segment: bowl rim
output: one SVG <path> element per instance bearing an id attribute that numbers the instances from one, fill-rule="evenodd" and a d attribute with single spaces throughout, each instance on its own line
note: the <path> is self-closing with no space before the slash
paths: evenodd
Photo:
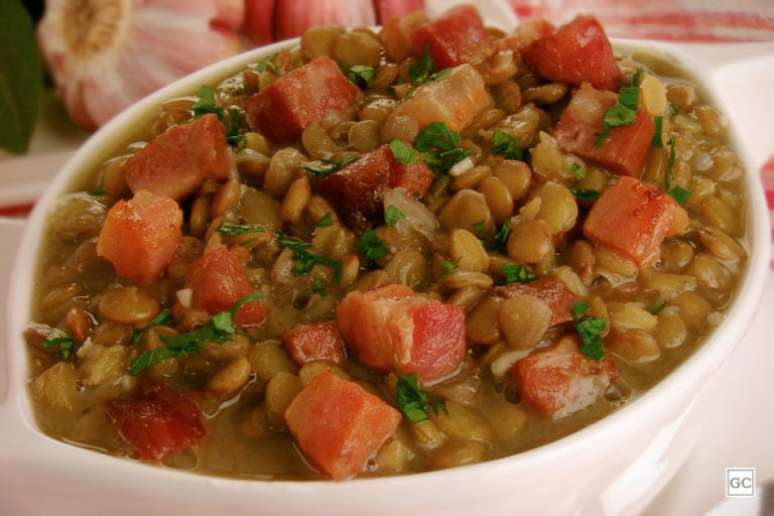
<path id="1" fill-rule="evenodd" d="M 730 122 L 728 137 L 745 166 L 744 185 L 748 198 L 747 225 L 749 256 L 744 275 L 731 305 L 725 313 L 723 321 L 685 361 L 638 398 L 604 417 L 570 434 L 540 446 L 505 457 L 476 464 L 437 471 L 404 474 L 392 477 L 368 477 L 346 482 L 332 482 L 328 480 L 269 480 L 222 477 L 176 470 L 98 453 L 49 437 L 37 426 L 27 388 L 28 378 L 27 350 L 21 335 L 31 316 L 32 289 L 39 264 L 39 248 L 43 242 L 45 220 L 53 205 L 88 168 L 115 152 L 116 141 L 124 141 L 129 127 L 134 127 L 155 112 L 164 100 L 190 94 L 201 84 L 212 84 L 229 76 L 245 66 L 282 49 L 299 44 L 299 38 L 295 38 L 248 51 L 211 65 L 176 81 L 132 105 L 91 136 L 65 164 L 36 205 L 26 225 L 12 268 L 6 317 L 6 360 L 8 371 L 5 399 L 0 388 L 0 412 L 17 419 L 3 425 L 7 430 L 15 423 L 25 439 L 37 439 L 37 447 L 47 443 L 65 460 L 73 459 L 100 469 L 108 467 L 135 479 L 137 474 L 152 475 L 160 480 L 195 486 L 215 483 L 224 488 L 271 489 L 274 494 L 286 489 L 295 494 L 322 487 L 338 495 L 365 487 L 391 489 L 405 483 L 406 479 L 416 482 L 432 482 L 441 478 L 451 481 L 462 481 L 479 472 L 535 468 L 539 464 L 555 461 L 592 443 L 604 440 L 604 435 L 625 421 L 658 409 L 672 390 L 699 384 L 705 376 L 712 373 L 732 350 L 748 326 L 762 292 L 769 262 L 769 216 L 762 187 L 747 150 L 740 140 L 733 117 L 727 116 Z M 723 112 L 727 111 L 719 101 L 709 64 L 693 57 L 685 45 L 650 41 L 612 39 L 615 48 L 654 54 L 676 62 L 702 85 L 710 101 Z"/>

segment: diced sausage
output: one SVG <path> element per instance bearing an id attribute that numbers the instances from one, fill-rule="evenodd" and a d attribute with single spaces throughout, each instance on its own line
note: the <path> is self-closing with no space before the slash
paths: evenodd
<path id="1" fill-rule="evenodd" d="M 127 184 L 134 193 L 143 190 L 148 190 L 156 195 L 169 197 L 176 200 L 180 200 L 197 190 L 204 181 L 209 178 L 220 180 L 227 179 L 230 167 L 230 160 L 225 135 L 224 126 L 214 114 L 207 114 L 188 124 L 173 126 L 149 142 L 147 146 L 135 154 L 125 165 L 125 176 Z"/>
<path id="2" fill-rule="evenodd" d="M 504 286 L 497 287 L 493 290 L 499 297 L 510 298 L 519 295 L 531 295 L 543 301 L 551 309 L 552 315 L 550 322 L 552 326 L 572 321 L 573 317 L 570 308 L 577 300 L 575 295 L 560 279 L 553 275 L 548 275 L 528 283 L 514 283 Z"/>
<path id="3" fill-rule="evenodd" d="M 653 186 L 629 177 L 621 177 L 618 183 L 606 189 L 593 206 L 583 226 L 583 234 L 595 244 L 607 246 L 631 258 L 641 267 L 647 267 L 659 259 L 660 247 L 665 237 L 681 233 L 687 228 L 689 220 L 687 213 L 672 197 Z"/>
<path id="4" fill-rule="evenodd" d="M 560 146 L 564 151 L 576 154 L 585 159 L 594 162 L 619 174 L 638 177 L 641 172 L 655 132 L 655 123 L 643 108 L 639 110 L 633 123 L 612 128 L 608 136 L 600 146 L 596 145 L 597 136 L 603 129 L 603 118 L 606 110 L 616 103 L 617 96 L 611 92 L 596 90 L 585 83 L 576 93 L 557 123 L 554 133 Z"/>
<path id="5" fill-rule="evenodd" d="M 457 371 L 465 355 L 465 330 L 464 311 L 458 306 L 448 305 L 419 296 L 410 288 L 400 285 L 392 285 L 367 292 L 352 292 L 343 299 L 337 308 L 337 321 L 348 348 L 362 363 L 379 371 L 396 370 L 399 374 L 416 373 L 423 382 L 428 383 L 442 379 Z"/>
<path id="6" fill-rule="evenodd" d="M 262 91 L 252 96 L 247 103 L 247 111 L 252 125 L 258 129 L 265 135 L 278 142 L 288 142 L 298 139 L 305 128 L 312 123 L 320 121 L 331 110 L 344 111 L 351 108 L 358 94 L 358 88 L 344 76 L 335 61 L 327 57 L 323 56 L 287 73 Z"/>
<path id="7" fill-rule="evenodd" d="M 534 352 L 516 363 L 508 373 L 508 380 L 515 383 L 523 399 L 542 414 L 557 419 L 571 414 L 585 408 L 594 403 L 607 388 L 611 379 L 617 377 L 618 371 L 614 363 L 608 359 L 598 362 L 580 353 L 577 337 L 565 336 L 554 345 Z"/>
<path id="8" fill-rule="evenodd" d="M 192 263 L 187 274 L 186 281 L 187 286 L 192 289 L 192 303 L 212 314 L 222 311 L 231 309 L 235 303 L 255 290 L 250 283 L 243 265 L 235 254 L 224 246 L 218 246 L 213 249 Z M 268 311 L 266 304 L 259 299 L 245 304 L 238 310 L 234 320 L 240 327 L 254 327 L 259 326 L 267 319 Z"/>
<path id="9" fill-rule="evenodd" d="M 454 131 L 459 131 L 466 127 L 482 111 L 492 105 L 492 98 L 487 90 L 483 79 L 476 69 L 470 64 L 464 64 L 451 70 L 447 77 L 437 80 L 431 81 L 417 88 L 413 95 L 394 109 L 385 125 L 389 124 L 391 119 L 397 116 L 402 116 L 416 119 L 420 129 L 434 122 L 444 122 L 448 128 Z"/>
<path id="10" fill-rule="evenodd" d="M 415 56 L 420 57 L 426 47 L 432 58 L 436 68 L 441 69 L 457 66 L 466 63 L 478 64 L 494 52 L 494 41 L 487 33 L 477 9 L 472 5 L 461 5 L 447 11 L 434 21 L 417 29 L 413 34 L 412 41 Z"/>
<path id="11" fill-rule="evenodd" d="M 343 480 L 353 477 L 363 470 L 366 463 L 395 431 L 401 419 L 400 413 L 376 396 L 368 392 L 356 383 L 339 378 L 328 369 L 314 378 L 295 398 L 284 414 L 289 430 L 308 459 L 325 474 L 336 480 Z"/>
<path id="12" fill-rule="evenodd" d="M 601 24 L 592 16 L 578 16 L 571 22 L 559 28 L 556 33 L 539 39 L 524 49 L 522 55 L 525 62 L 540 75 L 551 80 L 579 86 L 584 82 L 589 82 L 597 88 L 613 90 L 617 89 L 622 79 L 622 74 L 615 59 L 610 42 Z"/>
<path id="13" fill-rule="evenodd" d="M 432 174 L 424 162 L 420 160 L 416 163 L 408 164 L 401 163 L 396 160 L 394 160 L 390 178 L 390 187 L 401 187 L 420 198 L 424 196 L 432 183 L 433 179 Z"/>
<path id="14" fill-rule="evenodd" d="M 205 436 L 201 413 L 196 403 L 185 396 L 159 384 L 143 383 L 130 398 L 115 398 L 106 402 L 108 418 L 113 422 L 122 438 L 128 442 L 137 457 L 147 460 L 160 460 L 166 456 L 184 451 L 194 445 Z"/>
<path id="15" fill-rule="evenodd" d="M 147 191 L 140 191 L 130 200 L 120 200 L 109 209 L 97 242 L 97 254 L 105 258 L 112 263 L 118 274 L 140 284 L 148 284 L 155 280 L 172 260 L 182 236 L 183 212 L 175 201 L 166 197 L 161 197 Z"/>
<path id="16" fill-rule="evenodd" d="M 301 366 L 308 362 L 321 361 L 328 361 L 339 365 L 343 364 L 346 358 L 343 340 L 335 320 L 314 323 L 297 325 L 284 334 L 283 340 L 292 358 Z"/>

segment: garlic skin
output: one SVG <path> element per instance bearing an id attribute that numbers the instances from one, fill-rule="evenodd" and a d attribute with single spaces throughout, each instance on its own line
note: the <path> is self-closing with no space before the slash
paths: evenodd
<path id="1" fill-rule="evenodd" d="M 45 13 L 37 29 L 39 46 L 53 76 L 60 96 L 73 120 L 86 130 L 96 129 L 132 103 L 165 85 L 202 67 L 235 54 L 240 50 L 239 30 L 245 17 L 243 0 L 47 0 Z"/>
<path id="2" fill-rule="evenodd" d="M 329 25 L 341 25 L 347 27 L 368 27 L 376 24 L 376 18 L 374 8 L 371 0 L 276 0 L 275 8 L 275 37 L 276 41 L 292 38 L 303 34 L 310 27 Z"/>

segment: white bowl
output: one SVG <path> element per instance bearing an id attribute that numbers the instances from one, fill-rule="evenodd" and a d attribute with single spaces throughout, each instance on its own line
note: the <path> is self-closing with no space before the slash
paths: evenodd
<path id="1" fill-rule="evenodd" d="M 182 79 L 137 103 L 93 135 L 62 169 L 32 213 L 15 261 L 8 300 L 6 347 L 7 372 L 0 367 L 0 379 L 9 378 L 6 386 L 0 383 L 0 471 L 3 507 L 14 514 L 77 510 L 79 514 L 162 514 L 215 515 L 255 513 L 275 515 L 318 514 L 345 515 L 444 514 L 626 514 L 641 509 L 673 474 L 689 452 L 696 430 L 687 416 L 702 385 L 731 352 L 744 333 L 759 300 L 769 262 L 769 214 L 756 172 L 770 150 L 761 123 L 774 118 L 766 96 L 774 85 L 774 48 L 771 44 L 715 46 L 689 46 L 635 41 L 617 42 L 616 47 L 664 54 L 676 60 L 705 86 L 712 102 L 730 115 L 730 134 L 746 168 L 745 184 L 749 196 L 747 218 L 750 258 L 736 298 L 721 324 L 704 344 L 683 364 L 643 396 L 600 421 L 555 442 L 504 459 L 442 471 L 387 478 L 356 480 L 342 483 L 239 480 L 192 474 L 108 456 L 54 440 L 37 429 L 27 389 L 27 353 L 22 333 L 30 318 L 35 271 L 46 218 L 54 200 L 67 191 L 77 175 L 91 169 L 114 152 L 130 131 L 151 118 L 165 99 L 192 93 L 202 83 L 212 83 L 269 54 L 296 42 L 289 41 L 248 52 L 214 65 Z"/>

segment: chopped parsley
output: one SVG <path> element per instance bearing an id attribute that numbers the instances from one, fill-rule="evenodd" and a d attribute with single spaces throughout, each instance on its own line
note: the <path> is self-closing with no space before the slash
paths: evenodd
<path id="1" fill-rule="evenodd" d="M 679 186 L 675 186 L 669 190 L 668 194 L 672 197 L 681 205 L 685 205 L 687 202 L 691 194 L 691 192 L 683 187 Z"/>
<path id="2" fill-rule="evenodd" d="M 444 259 L 441 264 L 443 271 L 443 276 L 449 275 L 455 270 L 457 269 L 457 264 L 455 260 Z"/>
<path id="3" fill-rule="evenodd" d="M 327 296 L 327 291 L 321 279 L 315 278 L 312 283 L 312 291 L 322 297 Z"/>
<path id="4" fill-rule="evenodd" d="M 56 328 L 53 328 L 48 334 L 42 344 L 45 349 L 56 347 L 58 348 L 58 354 L 63 360 L 67 360 L 71 355 L 74 348 L 74 341 L 70 334 L 64 330 Z"/>
<path id="5" fill-rule="evenodd" d="M 630 86 L 639 86 L 644 78 L 645 72 L 644 68 L 640 67 L 637 67 L 630 80 Z"/>
<path id="6" fill-rule="evenodd" d="M 435 70 L 435 65 L 433 60 L 429 53 L 429 45 L 425 44 L 422 56 L 417 61 L 409 70 L 409 74 L 412 80 L 413 86 L 418 86 L 430 79 Z"/>
<path id="7" fill-rule="evenodd" d="M 300 276 L 309 273 L 315 265 L 321 265 L 331 267 L 334 272 L 334 278 L 337 283 L 341 280 L 341 272 L 342 266 L 341 261 L 316 254 L 310 251 L 311 244 L 296 238 L 290 237 L 280 233 L 277 236 L 277 243 L 281 246 L 292 250 L 294 263 L 292 269 L 293 276 Z"/>
<path id="8" fill-rule="evenodd" d="M 332 226 L 334 221 L 331 213 L 326 213 L 323 217 L 318 220 L 315 225 L 316 228 L 322 228 Z"/>
<path id="9" fill-rule="evenodd" d="M 507 159 L 516 160 L 524 160 L 524 153 L 522 149 L 518 148 L 518 140 L 505 132 L 499 130 L 495 130 L 491 138 L 492 154 L 501 155 Z"/>
<path id="10" fill-rule="evenodd" d="M 675 103 L 671 102 L 670 101 L 669 107 L 671 115 L 675 115 L 679 113 L 680 109 L 679 108 Z"/>
<path id="11" fill-rule="evenodd" d="M 425 163 L 432 169 L 440 173 L 446 173 L 457 163 L 469 155 L 468 150 L 458 147 L 461 140 L 459 133 L 451 130 L 442 122 L 433 122 L 423 129 L 418 135 L 416 139 L 415 146 L 420 152 Z"/>
<path id="12" fill-rule="evenodd" d="M 274 60 L 278 54 L 274 53 L 262 59 L 252 67 L 256 72 L 261 73 L 267 71 L 279 76 L 283 73 L 281 71 L 274 62 Z"/>
<path id="13" fill-rule="evenodd" d="M 606 326 L 606 319 L 598 317 L 584 316 L 590 307 L 584 302 L 578 302 L 570 307 L 570 311 L 573 315 L 575 328 L 581 342 L 580 351 L 584 354 L 593 359 L 599 362 L 604 356 L 604 350 L 601 335 Z"/>
<path id="14" fill-rule="evenodd" d="M 227 341 L 238 331 L 234 324 L 234 318 L 239 309 L 244 305 L 265 297 L 261 292 L 253 292 L 238 300 L 230 310 L 217 313 L 204 325 L 189 332 L 172 336 L 159 336 L 164 346 L 142 352 L 130 363 L 129 372 L 134 375 L 138 375 L 147 368 L 166 359 L 181 356 L 190 355 L 196 353 L 209 342 L 214 342 L 221 344 Z"/>
<path id="15" fill-rule="evenodd" d="M 674 167 L 676 160 L 676 151 L 674 139 L 670 137 L 668 141 L 669 149 L 668 166 L 667 173 L 665 177 L 665 190 L 669 191 L 671 188 L 671 182 L 673 177 L 674 171 Z"/>
<path id="16" fill-rule="evenodd" d="M 410 422 L 414 423 L 423 421 L 429 419 L 429 411 L 432 409 L 437 415 L 441 412 L 448 413 L 444 399 L 432 399 L 425 391 L 420 388 L 417 375 L 414 373 L 399 377 L 396 388 L 397 394 L 397 402 L 400 409 Z"/>
<path id="17" fill-rule="evenodd" d="M 577 161 L 573 161 L 570 166 L 572 172 L 578 181 L 583 180 L 586 176 L 586 171 Z"/>
<path id="18" fill-rule="evenodd" d="M 208 85 L 202 85 L 197 91 L 196 95 L 198 99 L 196 103 L 191 107 L 196 119 L 206 114 L 211 113 L 216 114 L 221 122 L 225 124 L 225 110 L 221 107 L 217 105 L 213 88 Z"/>
<path id="19" fill-rule="evenodd" d="M 511 263 L 506 263 L 500 268 L 505 277 L 506 284 L 517 283 L 528 283 L 537 279 L 537 276 L 530 269 L 523 265 Z"/>
<path id="20" fill-rule="evenodd" d="M 375 70 L 373 67 L 364 65 L 354 65 L 347 71 L 347 78 L 361 89 L 366 89 L 370 81 L 375 76 Z"/>
<path id="21" fill-rule="evenodd" d="M 483 240 L 486 236 L 486 225 L 484 221 L 479 221 L 473 225 L 474 234 L 481 240 Z"/>
<path id="22" fill-rule="evenodd" d="M 653 315 L 657 315 L 664 309 L 666 305 L 666 301 L 662 300 L 647 309 L 649 313 Z"/>
<path id="23" fill-rule="evenodd" d="M 654 116 L 655 132 L 652 141 L 652 145 L 657 148 L 663 148 L 662 134 L 663 120 L 663 116 Z"/>
<path id="24" fill-rule="evenodd" d="M 620 89 L 617 102 L 606 111 L 603 117 L 603 129 L 597 136 L 595 143 L 595 147 L 600 147 L 608 137 L 612 129 L 620 126 L 632 124 L 636 118 L 640 91 L 639 86 L 625 86 Z"/>
<path id="25" fill-rule="evenodd" d="M 502 224 L 500 228 L 495 235 L 492 241 L 487 242 L 485 246 L 487 250 L 492 251 L 504 250 L 507 244 L 511 229 L 510 221 L 507 221 Z"/>
<path id="26" fill-rule="evenodd" d="M 231 108 L 228 110 L 230 118 L 228 129 L 226 133 L 226 141 L 231 145 L 239 146 L 246 137 L 240 133 L 240 128 L 241 122 L 239 109 Z"/>
<path id="27" fill-rule="evenodd" d="M 165 308 L 145 326 L 142 328 L 133 332 L 132 337 L 132 341 L 134 344 L 138 344 L 148 330 L 156 326 L 170 323 L 173 319 L 171 309 Z"/>
<path id="28" fill-rule="evenodd" d="M 417 152 L 409 145 L 402 141 L 397 139 L 390 140 L 389 146 L 392 153 L 396 160 L 404 164 L 412 164 L 417 162 Z"/>
<path id="29" fill-rule="evenodd" d="M 357 154 L 350 154 L 341 159 L 337 160 L 328 159 L 308 162 L 303 165 L 303 168 L 315 176 L 320 177 L 324 177 L 341 169 L 359 158 Z"/>
<path id="30" fill-rule="evenodd" d="M 367 228 L 356 242 L 356 247 L 363 256 L 370 260 L 377 260 L 385 257 L 388 253 L 388 248 L 386 242 L 377 236 L 376 232 L 371 228 Z"/>
<path id="31" fill-rule="evenodd" d="M 588 201 L 592 202 L 596 200 L 599 196 L 599 192 L 594 190 L 584 189 L 578 189 L 573 192 L 575 196 L 578 200 L 584 201 Z"/>
<path id="32" fill-rule="evenodd" d="M 393 205 L 389 205 L 385 211 L 385 221 L 388 226 L 393 226 L 401 219 L 405 218 L 405 214 L 399 209 Z"/>
<path id="33" fill-rule="evenodd" d="M 235 236 L 250 233 L 255 233 L 266 232 L 266 228 L 258 224 L 236 224 L 225 222 L 218 227 L 218 232 L 224 235 L 231 236 Z"/>

